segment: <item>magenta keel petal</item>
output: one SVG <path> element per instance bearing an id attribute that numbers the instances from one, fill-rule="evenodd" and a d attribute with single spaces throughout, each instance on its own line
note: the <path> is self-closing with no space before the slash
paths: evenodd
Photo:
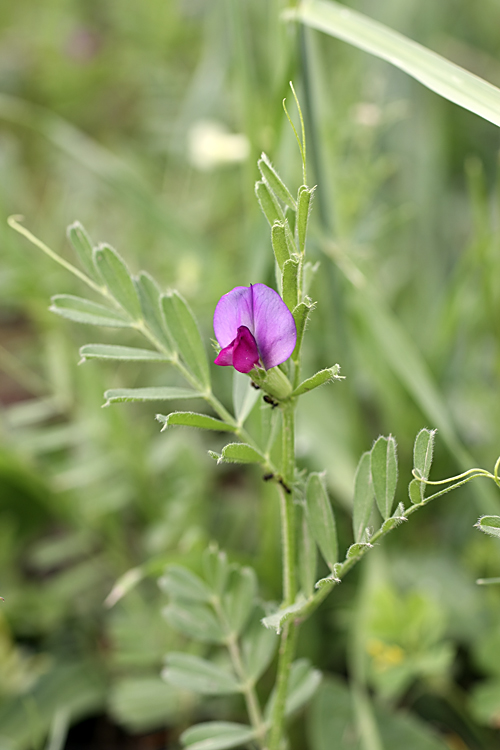
<path id="1" fill-rule="evenodd" d="M 223 366 L 227 366 L 231 365 L 240 372 L 247 373 L 258 363 L 259 358 L 259 354 L 255 340 L 249 330 L 244 326 L 239 326 L 236 338 L 226 347 L 221 351 L 215 360 L 215 364 Z"/>

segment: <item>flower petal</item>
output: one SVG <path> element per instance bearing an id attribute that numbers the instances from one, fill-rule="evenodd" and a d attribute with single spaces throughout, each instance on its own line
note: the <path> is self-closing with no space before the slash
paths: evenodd
<path id="1" fill-rule="evenodd" d="M 224 366 L 228 366 L 232 365 L 238 371 L 244 373 L 249 373 L 259 360 L 259 354 L 255 340 L 253 336 L 245 326 L 239 326 L 237 336 L 230 345 L 221 350 L 214 362 L 218 365 Z"/>
<path id="2" fill-rule="evenodd" d="M 266 370 L 276 366 L 287 360 L 291 355 L 295 347 L 297 335 L 295 322 L 292 314 L 277 292 L 263 284 L 256 284 L 250 287 L 253 300 L 253 332 L 262 362 Z"/>
<path id="3" fill-rule="evenodd" d="M 253 314 L 253 304 L 252 287 L 242 287 L 240 286 L 233 289 L 222 297 L 217 304 L 214 314 L 214 319 L 213 324 L 216 338 L 221 347 L 228 347 L 236 338 L 239 326 L 245 326 L 254 335 Z"/>

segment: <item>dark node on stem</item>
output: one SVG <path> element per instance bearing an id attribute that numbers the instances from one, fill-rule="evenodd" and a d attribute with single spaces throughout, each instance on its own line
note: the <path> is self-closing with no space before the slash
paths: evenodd
<path id="1" fill-rule="evenodd" d="M 268 473 L 263 475 L 263 480 L 265 481 L 269 481 L 273 479 L 274 478 L 274 474 L 272 473 Z"/>
<path id="2" fill-rule="evenodd" d="M 251 386 L 257 390 L 260 390 L 260 386 L 255 383 L 255 382 L 251 380 Z"/>
<path id="3" fill-rule="evenodd" d="M 277 407 L 278 406 L 278 402 L 270 396 L 268 395 L 264 395 L 263 398 L 264 401 L 272 406 L 273 409 Z"/>
<path id="4" fill-rule="evenodd" d="M 283 488 L 287 494 L 291 494 L 291 490 L 285 483 L 282 478 L 281 476 L 278 480 L 278 481 Z"/>

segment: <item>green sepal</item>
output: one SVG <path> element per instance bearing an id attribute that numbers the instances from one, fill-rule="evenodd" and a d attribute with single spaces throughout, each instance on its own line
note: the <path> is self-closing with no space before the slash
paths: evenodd
<path id="1" fill-rule="evenodd" d="M 343 376 L 339 376 L 340 366 L 337 364 L 332 367 L 319 371 L 314 375 L 304 381 L 292 392 L 291 397 L 299 396 L 331 381 L 336 380 L 341 380 Z"/>
<path id="2" fill-rule="evenodd" d="M 267 370 L 260 368 L 254 368 L 251 372 L 252 381 L 268 394 L 279 401 L 289 398 L 292 392 L 292 386 L 287 377 L 279 367 L 275 367 Z"/>
<path id="3" fill-rule="evenodd" d="M 258 162 L 258 167 L 261 173 L 263 179 L 278 198 L 285 204 L 293 209 L 296 209 L 296 202 L 288 189 L 274 168 L 267 155 L 263 151 L 261 158 Z"/>
<path id="4" fill-rule="evenodd" d="M 105 244 L 100 244 L 93 252 L 94 263 L 107 288 L 113 297 L 118 303 L 130 316 L 135 321 L 139 321 L 142 317 L 142 312 L 138 296 L 130 273 L 124 261 L 117 251 L 109 245 Z"/>
<path id="5" fill-rule="evenodd" d="M 282 288 L 283 290 L 283 300 L 291 312 L 296 308 L 298 301 L 298 281 L 299 261 L 295 258 L 291 258 L 286 260 L 283 266 Z"/>
<path id="6" fill-rule="evenodd" d="M 121 311 L 110 309 L 102 305 L 89 300 L 71 295 L 61 294 L 52 297 L 49 310 L 65 318 L 77 323 L 107 327 L 132 327 L 131 319 L 125 316 Z"/>
<path id="7" fill-rule="evenodd" d="M 76 221 L 67 227 L 67 236 L 80 261 L 81 265 L 89 277 L 100 282 L 101 280 L 94 263 L 93 254 L 93 248 L 94 246 L 90 237 L 82 225 L 79 221 Z"/>
<path id="8" fill-rule="evenodd" d="M 267 220 L 271 227 L 278 221 L 284 224 L 285 218 L 282 210 L 277 200 L 264 181 L 258 181 L 255 186 L 255 192 L 260 206 Z"/>
<path id="9" fill-rule="evenodd" d="M 165 322 L 171 338 L 185 363 L 200 384 L 208 388 L 210 384 L 210 377 L 208 363 L 202 339 L 194 316 L 188 304 L 175 289 L 160 297 Z"/>
<path id="10" fill-rule="evenodd" d="M 168 415 L 157 414 L 156 419 L 163 425 L 161 432 L 165 431 L 170 426 L 185 426 L 222 432 L 234 432 L 237 428 L 232 425 L 215 418 L 208 415 L 190 412 L 174 412 Z"/>

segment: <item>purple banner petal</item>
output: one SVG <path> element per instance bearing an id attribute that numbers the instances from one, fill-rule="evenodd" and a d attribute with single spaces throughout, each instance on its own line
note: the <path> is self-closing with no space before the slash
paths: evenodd
<path id="1" fill-rule="evenodd" d="M 292 354 L 296 341 L 296 326 L 292 315 L 277 292 L 263 284 L 256 284 L 249 287 L 236 287 L 219 300 L 214 315 L 214 329 L 217 340 L 223 349 L 215 361 L 219 365 L 233 364 L 240 372 L 248 372 L 258 361 L 248 364 L 256 357 L 252 342 L 256 344 L 257 350 L 264 368 L 269 369 L 285 361 Z M 246 328 L 252 340 L 241 329 Z M 249 369 L 240 369 L 240 367 L 249 367 Z"/>

